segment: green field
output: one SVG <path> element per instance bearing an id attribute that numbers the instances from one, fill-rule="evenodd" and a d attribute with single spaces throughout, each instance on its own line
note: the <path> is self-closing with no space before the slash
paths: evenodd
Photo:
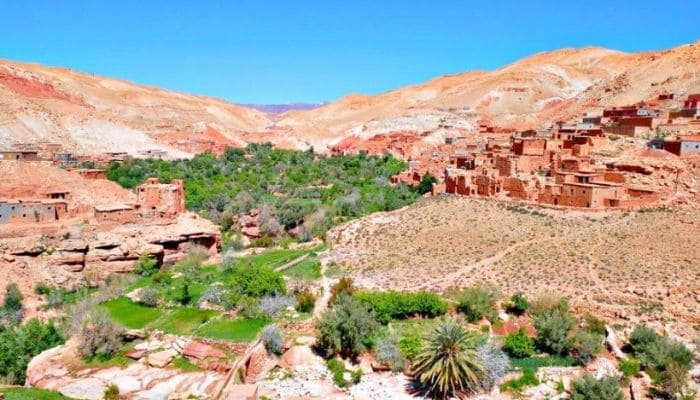
<path id="1" fill-rule="evenodd" d="M 179 335 L 190 335 L 202 325 L 210 319 L 219 315 L 219 311 L 207 310 L 203 310 L 192 308 L 177 308 L 170 309 L 160 318 L 153 323 L 154 328 L 162 331 Z"/>
<path id="2" fill-rule="evenodd" d="M 105 308 L 116 321 L 127 328 L 138 329 L 142 329 L 163 315 L 165 310 L 156 308 L 148 307 L 135 303 L 124 297 L 119 298 L 105 302 L 101 306 Z"/>
<path id="3" fill-rule="evenodd" d="M 196 336 L 207 337 L 215 339 L 232 341 L 237 342 L 248 342 L 254 340 L 262 328 L 268 323 L 266 320 L 252 319 L 242 319 L 238 320 L 224 319 L 210 321 L 199 329 L 195 334 Z"/>
<path id="4" fill-rule="evenodd" d="M 321 278 L 320 264 L 315 257 L 310 257 L 295 265 L 282 271 L 283 275 L 287 276 L 292 278 L 312 281 Z"/>
<path id="5" fill-rule="evenodd" d="M 0 393 L 5 393 L 5 400 L 72 400 L 58 393 L 46 390 L 33 388 L 27 388 L 13 387 L 11 388 L 0 388 Z"/>

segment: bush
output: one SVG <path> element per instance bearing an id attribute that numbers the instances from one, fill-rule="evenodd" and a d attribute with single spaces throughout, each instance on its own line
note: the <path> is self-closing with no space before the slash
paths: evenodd
<path id="1" fill-rule="evenodd" d="M 458 309 L 466 315 L 468 321 L 472 323 L 479 321 L 482 317 L 486 317 L 490 319 L 495 319 L 497 312 L 495 308 L 498 299 L 500 295 L 499 291 L 495 286 L 474 286 L 463 291 L 459 298 Z"/>
<path id="2" fill-rule="evenodd" d="M 245 318 L 250 319 L 265 319 L 269 318 L 268 314 L 264 312 L 260 304 L 260 300 L 250 297 L 244 296 L 239 303 L 239 314 Z"/>
<path id="3" fill-rule="evenodd" d="M 686 370 L 690 369 L 693 359 L 693 354 L 681 343 L 670 340 L 643 326 L 637 326 L 632 333 L 630 337 L 630 343 L 633 353 L 645 370 L 651 370 L 651 372 L 662 372 L 666 369 L 668 365 L 674 362 Z"/>
<path id="4" fill-rule="evenodd" d="M 331 295 L 329 299 L 329 305 L 332 306 L 335 304 L 337 298 L 342 294 L 353 295 L 357 291 L 351 278 L 346 277 L 342 277 L 338 282 L 331 287 Z"/>
<path id="5" fill-rule="evenodd" d="M 397 345 L 394 341 L 387 338 L 383 338 L 377 341 L 375 352 L 377 361 L 386 366 L 395 372 L 403 371 L 406 365 L 406 360 L 403 356 Z"/>
<path id="6" fill-rule="evenodd" d="M 106 312 L 98 308 L 92 308 L 82 319 L 82 324 L 80 330 L 77 334 L 78 342 L 78 350 L 81 356 L 85 358 L 92 358 L 98 356 L 106 357 L 115 354 L 121 346 L 123 342 L 123 330 L 110 319 Z"/>
<path id="7" fill-rule="evenodd" d="M 598 379 L 587 373 L 585 376 L 572 382 L 572 400 L 623 400 L 624 398 L 622 393 L 620 390 L 618 381 L 612 377 L 606 377 Z"/>
<path id="8" fill-rule="evenodd" d="M 635 359 L 630 357 L 630 358 L 620 360 L 619 365 L 619 370 L 623 373 L 625 377 L 635 377 L 639 375 L 640 371 L 640 365 L 639 361 Z"/>
<path id="9" fill-rule="evenodd" d="M 147 254 L 142 254 L 139 258 L 136 264 L 135 272 L 140 275 L 144 277 L 148 277 L 153 275 L 159 271 L 159 266 L 158 268 L 157 260 L 151 257 Z"/>
<path id="10" fill-rule="evenodd" d="M 63 339 L 55 325 L 51 322 L 45 323 L 35 319 L 31 319 L 21 326 L 0 325 L 0 381 L 9 384 L 24 384 L 27 365 L 32 358 L 45 350 L 63 343 Z"/>
<path id="11" fill-rule="evenodd" d="M 267 266 L 244 265 L 235 269 L 232 276 L 234 289 L 240 293 L 249 296 L 259 298 L 265 296 L 273 295 L 277 294 L 281 295 L 286 294 L 286 284 L 282 274 Z"/>
<path id="12" fill-rule="evenodd" d="M 534 326 L 537 332 L 536 344 L 544 351 L 557 355 L 564 355 L 572 348 L 572 341 L 570 337 L 570 333 L 576 323 L 572 315 L 568 312 L 568 304 L 566 308 L 556 307 L 536 315 L 534 319 Z"/>
<path id="13" fill-rule="evenodd" d="M 512 296 L 509 302 L 506 307 L 508 312 L 517 315 L 522 315 L 527 311 L 529 307 L 529 303 L 525 296 L 519 293 Z"/>
<path id="14" fill-rule="evenodd" d="M 267 350 L 272 354 L 281 355 L 283 350 L 284 341 L 283 337 L 282 332 L 278 326 L 274 325 L 269 325 L 262 330 L 261 337 L 263 342 Z"/>
<path id="15" fill-rule="evenodd" d="M 534 339 L 528 337 L 526 331 L 521 327 L 518 332 L 507 335 L 504 340 L 504 344 L 503 348 L 511 357 L 522 358 L 533 356 L 536 352 Z"/>
<path id="16" fill-rule="evenodd" d="M 9 283 L 6 287 L 6 292 L 4 296 L 4 300 L 1 308 L 0 309 L 0 320 L 4 320 L 11 324 L 19 324 L 24 317 L 23 302 L 23 297 L 19 289 L 15 283 Z"/>
<path id="17" fill-rule="evenodd" d="M 225 305 L 228 293 L 224 288 L 218 285 L 212 285 L 204 292 L 200 298 L 200 303 L 204 302 L 212 304 L 221 305 Z"/>
<path id="18" fill-rule="evenodd" d="M 114 384 L 110 384 L 106 389 L 104 395 L 104 400 L 119 400 L 120 398 L 120 394 L 118 386 Z"/>
<path id="19" fill-rule="evenodd" d="M 356 299 L 346 294 L 341 294 L 338 298 L 334 307 L 322 316 L 317 326 L 319 342 L 319 346 L 326 354 L 331 355 L 342 353 L 349 355 L 356 355 L 366 350 L 371 338 L 378 330 L 379 326 L 369 311 Z"/>
<path id="20" fill-rule="evenodd" d="M 594 357 L 594 356 L 602 351 L 603 336 L 586 330 L 582 330 L 577 332 L 574 338 L 574 347 L 577 357 L 584 363 L 590 362 Z"/>
<path id="21" fill-rule="evenodd" d="M 296 307 L 297 311 L 304 313 L 308 312 L 312 312 L 314 309 L 316 300 L 316 296 L 308 289 L 303 291 L 296 294 Z"/>
<path id="22" fill-rule="evenodd" d="M 497 347 L 489 343 L 485 343 L 479 347 L 478 355 L 485 370 L 484 376 L 482 380 L 482 386 L 484 390 L 488 391 L 502 378 L 506 375 L 510 365 L 510 361 L 507 355 Z"/>
<path id="23" fill-rule="evenodd" d="M 431 318 L 447 313 L 447 304 L 436 294 L 424 291 L 414 292 L 408 292 L 386 291 L 381 292 L 375 291 L 362 291 L 355 294 L 358 299 L 369 306 L 373 311 L 375 316 L 380 323 L 386 324 L 393 319 L 405 319 L 418 315 Z"/>
<path id="24" fill-rule="evenodd" d="M 150 307 L 154 307 L 158 305 L 159 297 L 159 293 L 154 289 L 150 287 L 145 287 L 140 290 L 138 297 L 138 302 L 145 305 Z"/>
<path id="25" fill-rule="evenodd" d="M 39 282 L 36 286 L 34 290 L 34 293 L 38 295 L 47 295 L 52 291 L 52 287 L 48 285 L 48 284 L 44 282 Z"/>
<path id="26" fill-rule="evenodd" d="M 340 388 L 344 388 L 348 386 L 348 382 L 345 379 L 344 375 L 346 370 L 343 362 L 334 358 L 327 361 L 326 364 L 327 367 L 331 372 L 334 383 Z"/>
<path id="27" fill-rule="evenodd" d="M 296 303 L 295 297 L 291 296 L 281 296 L 276 295 L 272 296 L 267 296 L 263 297 L 260 301 L 260 306 L 263 312 L 271 318 L 275 317 L 290 307 L 294 307 Z"/>
<path id="28" fill-rule="evenodd" d="M 401 353 L 405 358 L 413 362 L 419 354 L 422 348 L 422 341 L 420 337 L 416 334 L 408 334 L 401 337 L 398 342 L 398 346 Z"/>
<path id="29" fill-rule="evenodd" d="M 584 317 L 585 322 L 584 326 L 586 330 L 603 336 L 603 337 L 607 334 L 606 329 L 606 325 L 604 321 L 600 319 L 589 313 L 587 313 Z"/>
<path id="30" fill-rule="evenodd" d="M 540 383 L 535 375 L 535 371 L 532 369 L 523 369 L 521 377 L 507 381 L 500 385 L 500 390 L 505 392 L 506 391 L 510 391 L 516 393 L 520 393 L 525 387 L 538 385 Z"/>

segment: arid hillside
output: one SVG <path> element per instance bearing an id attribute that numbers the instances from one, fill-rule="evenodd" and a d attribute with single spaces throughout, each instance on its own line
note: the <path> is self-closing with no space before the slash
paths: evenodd
<path id="1" fill-rule="evenodd" d="M 601 110 L 603 106 L 622 105 L 650 99 L 662 93 L 691 93 L 700 91 L 700 42 L 663 51 L 630 54 L 599 48 L 565 49 L 537 54 L 494 71 L 475 71 L 436 78 L 426 83 L 402 88 L 375 96 L 355 94 L 344 97 L 338 101 L 310 111 L 289 111 L 277 125 L 309 136 L 319 143 L 334 144 L 343 138 L 355 136 L 364 140 L 375 135 L 399 131 L 420 132 L 431 132 L 446 126 L 470 130 L 477 129 L 480 122 L 505 128 L 526 129 L 579 116 L 584 112 Z"/>
<path id="2" fill-rule="evenodd" d="M 211 143 L 241 145 L 247 143 L 242 137 L 243 133 L 263 131 L 271 122 L 264 113 L 216 99 L 189 95 L 73 71 L 66 69 L 0 60 L 0 143 L 4 148 L 17 143 L 49 142 L 62 144 L 66 150 L 86 154 L 123 151 L 132 153 L 152 149 L 164 149 L 176 157 L 199 151 Z"/>
<path id="3" fill-rule="evenodd" d="M 349 272 L 357 284 L 363 287 L 442 290 L 455 286 L 464 287 L 479 283 L 496 283 L 508 295 L 520 292 L 533 296 L 544 293 L 569 296 L 576 307 L 616 320 L 672 321 L 678 333 L 692 334 L 692 327 L 700 323 L 697 306 L 700 293 L 700 214 L 697 210 L 649 210 L 645 212 L 615 213 L 562 212 L 536 207 L 526 207 L 491 201 L 449 196 L 426 199 L 412 206 L 394 212 L 375 214 L 346 224 L 329 233 L 332 259 Z"/>
<path id="4" fill-rule="evenodd" d="M 270 141 L 281 147 L 305 149 L 312 144 L 317 151 L 324 151 L 343 140 L 364 140 L 376 135 L 395 132 L 433 133 L 446 126 L 475 132 L 484 123 L 508 129 L 524 129 L 571 118 L 612 105 L 622 105 L 650 99 L 662 93 L 688 94 L 700 91 L 700 43 L 695 43 L 668 50 L 631 54 L 599 48 L 565 49 L 537 54 L 494 71 L 474 71 L 435 78 L 427 83 L 401 88 L 375 96 L 353 94 L 317 108 L 273 114 L 211 98 L 194 96 L 63 69 L 0 60 L 0 143 L 4 148 L 19 143 L 49 142 L 62 144 L 68 150 L 84 154 L 124 151 L 134 153 L 151 149 L 167 150 L 169 157 L 180 157 L 208 150 L 220 150 L 226 145 L 240 146 L 250 142 Z"/>

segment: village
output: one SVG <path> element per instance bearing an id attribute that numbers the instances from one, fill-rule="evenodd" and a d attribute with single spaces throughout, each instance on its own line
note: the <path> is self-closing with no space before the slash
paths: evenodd
<path id="1" fill-rule="evenodd" d="M 388 152 L 409 159 L 410 169 L 392 178 L 393 183 L 403 182 L 415 186 L 428 174 L 438 179 L 433 188 L 433 194 L 447 193 L 468 196 L 481 196 L 528 201 L 544 205 L 593 209 L 616 208 L 625 209 L 657 205 L 674 197 L 679 192 L 678 175 L 686 171 L 682 168 L 665 171 L 671 180 L 666 187 L 650 184 L 643 177 L 656 174 L 654 169 L 641 162 L 644 158 L 657 159 L 673 155 L 682 160 L 693 160 L 690 165 L 697 165 L 697 159 L 700 154 L 700 94 L 689 94 L 678 111 L 661 111 L 676 97 L 672 94 L 660 96 L 653 102 L 604 109 L 600 116 L 585 115 L 576 123 L 558 123 L 548 129 L 505 132 L 484 123 L 479 134 L 458 131 L 445 138 L 445 143 L 418 155 L 410 153 L 414 140 L 399 135 L 388 146 Z M 612 141 L 628 142 L 627 151 L 637 156 L 620 160 L 604 151 Z"/>

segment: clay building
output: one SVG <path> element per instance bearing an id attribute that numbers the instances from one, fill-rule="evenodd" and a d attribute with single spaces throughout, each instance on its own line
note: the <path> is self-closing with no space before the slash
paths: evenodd
<path id="1" fill-rule="evenodd" d="M 0 151 L 0 161 L 10 160 L 19 161 L 37 161 L 40 159 L 37 150 L 10 150 L 6 151 Z"/>
<path id="2" fill-rule="evenodd" d="M 29 223 L 39 223 L 56 221 L 64 218 L 67 214 L 67 202 L 60 200 L 30 199 L 17 199 L 15 200 L 0 200 L 0 224 Z"/>
<path id="3" fill-rule="evenodd" d="M 95 217 L 99 223 L 111 222 L 123 224 L 126 223 L 134 223 L 136 220 L 136 214 L 134 209 L 132 206 L 120 204 L 116 204 L 112 205 L 101 205 L 95 207 Z"/>
<path id="4" fill-rule="evenodd" d="M 687 136 L 681 136 L 674 140 L 665 140 L 663 144 L 663 149 L 679 156 L 685 156 L 689 155 L 700 154 L 700 135 Z"/>
<path id="5" fill-rule="evenodd" d="M 173 179 L 170 184 L 164 184 L 160 182 L 158 178 L 149 178 L 145 183 L 137 187 L 136 191 L 137 195 L 137 206 L 142 216 L 154 218 L 170 218 L 175 217 L 181 213 L 185 212 L 184 191 L 183 181 L 179 179 Z"/>

